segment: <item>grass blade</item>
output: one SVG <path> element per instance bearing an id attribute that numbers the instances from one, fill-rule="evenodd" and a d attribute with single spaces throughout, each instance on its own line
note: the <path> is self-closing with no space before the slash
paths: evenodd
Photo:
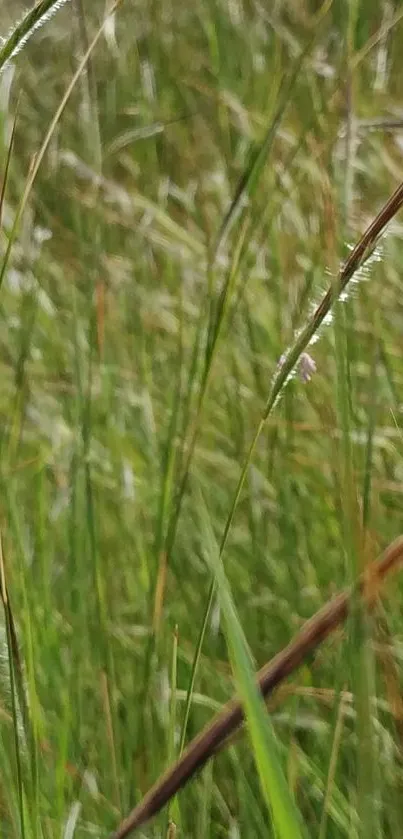
<path id="1" fill-rule="evenodd" d="M 0 229 L 3 221 L 3 216 L 5 196 L 6 189 L 10 167 L 13 146 L 14 144 L 15 133 L 17 120 L 17 117 L 15 116 L 14 120 L 10 139 L 7 152 L 7 156 L 3 180 L 1 189 L 0 198 Z"/>
<path id="2" fill-rule="evenodd" d="M 3 605 L 5 617 L 9 670 L 11 702 L 15 747 L 15 752 L 17 776 L 17 783 L 19 798 L 19 813 L 20 819 L 21 839 L 25 839 L 26 835 L 24 793 L 24 785 L 22 769 L 22 762 L 21 747 L 19 733 L 19 721 L 17 687 L 16 671 L 19 664 L 15 657 L 15 649 L 14 626 L 8 596 L 1 538 L 0 536 L 0 594 Z"/>
<path id="3" fill-rule="evenodd" d="M 277 839 L 291 839 L 302 836 L 298 812 L 289 790 L 282 767 L 275 733 L 255 681 L 253 668 L 246 640 L 239 620 L 212 529 L 207 510 L 201 498 L 199 506 L 201 520 L 202 542 L 208 563 L 213 571 L 217 584 L 217 591 L 225 622 L 227 643 L 232 667 L 238 692 L 242 703 L 263 794 L 273 822 Z"/>

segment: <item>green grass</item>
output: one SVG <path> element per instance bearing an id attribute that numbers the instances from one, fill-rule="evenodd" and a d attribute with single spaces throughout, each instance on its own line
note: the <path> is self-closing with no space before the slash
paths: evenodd
<path id="1" fill-rule="evenodd" d="M 237 688 L 245 709 L 245 716 L 261 787 L 273 824 L 275 835 L 282 839 L 289 837 L 299 838 L 303 836 L 300 829 L 298 812 L 289 790 L 280 759 L 275 735 L 269 717 L 265 714 L 264 704 L 254 684 L 254 675 L 247 644 L 241 627 L 219 555 L 219 549 L 214 537 L 208 515 L 203 499 L 199 497 L 199 505 L 201 516 L 201 540 L 205 550 L 207 560 L 217 581 L 218 601 L 222 609 L 226 628 L 226 634 L 231 663 L 234 671 Z"/>
<path id="2" fill-rule="evenodd" d="M 400 837 L 402 816 L 401 654 L 403 591 L 399 576 L 370 618 L 357 607 L 348 623 L 294 674 L 265 717 L 251 683 L 251 673 L 286 645 L 299 626 L 402 531 L 402 221 L 397 215 L 379 245 L 378 258 L 353 277 L 347 300 L 332 307 L 333 319 L 320 325 L 312 314 L 354 245 L 402 179 L 401 70 L 403 19 L 399 3 L 342 0 L 271 3 L 222 0 L 123 1 L 89 52 L 106 10 L 103 1 L 70 0 L 35 32 L 0 77 L 0 156 L 5 185 L 2 203 L 0 321 L 0 526 L 8 597 L 0 640 L 0 830 L 9 839 L 105 839 L 236 688 L 246 703 L 249 731 L 230 743 L 139 836 L 166 837 L 170 814 L 181 837 L 236 836 L 387 837 Z M 22 18 L 23 3 L 0 5 L 0 34 L 22 20 L 16 39 L 27 36 L 36 18 Z M 304 349 L 313 356 L 318 370 L 306 384 L 298 374 L 284 387 L 285 377 Z M 218 549 L 223 561 L 217 589 L 212 586 Z M 281 817 L 293 801 L 297 815 L 287 827 Z M 16 45 L 13 39 L 0 50 L 0 63 Z M 285 352 L 289 368 L 277 364 Z"/>

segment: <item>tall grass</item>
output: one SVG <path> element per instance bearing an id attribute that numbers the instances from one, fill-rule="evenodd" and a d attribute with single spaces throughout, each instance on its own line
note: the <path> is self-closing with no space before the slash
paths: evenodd
<path id="1" fill-rule="evenodd" d="M 399 578 L 370 616 L 358 606 L 344 630 L 309 657 L 264 714 L 253 686 L 252 671 L 281 650 L 309 616 L 357 575 L 401 531 L 401 252 L 398 190 L 385 215 L 377 214 L 402 180 L 400 62 L 403 35 L 401 11 L 389 3 L 265 3 L 217 0 L 116 3 L 104 24 L 105 3 L 74 0 L 67 4 L 39 2 L 31 10 L 0 8 L 0 31 L 10 36 L 0 49 L 0 128 L 4 181 L 2 212 L 0 443 L 1 519 L 7 585 L 3 648 L 0 652 L 0 825 L 3 836 L 79 839 L 108 836 L 237 687 L 245 704 L 250 736 L 237 739 L 179 793 L 175 802 L 144 829 L 146 835 L 232 836 L 291 835 L 327 836 L 399 836 L 401 820 L 400 632 L 402 605 Z M 317 368 L 310 381 L 304 381 L 300 354 L 309 352 Z M 213 587 L 218 543 L 225 562 Z M 197 486 L 209 509 L 202 521 Z M 296 807 L 291 827 L 282 818 Z M 381 243 L 375 240 L 393 216 Z"/>

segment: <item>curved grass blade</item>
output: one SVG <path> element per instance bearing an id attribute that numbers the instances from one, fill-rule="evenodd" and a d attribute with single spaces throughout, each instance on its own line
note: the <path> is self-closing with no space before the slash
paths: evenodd
<path id="1" fill-rule="evenodd" d="M 299 814 L 287 784 L 281 763 L 277 740 L 269 716 L 266 712 L 263 699 L 257 686 L 248 646 L 237 613 L 206 507 L 200 495 L 198 507 L 201 521 L 202 541 L 208 563 L 215 576 L 218 596 L 224 619 L 226 639 L 233 672 L 252 746 L 253 753 L 263 794 L 274 825 L 274 831 L 277 839 L 297 839 L 302 836 Z"/>

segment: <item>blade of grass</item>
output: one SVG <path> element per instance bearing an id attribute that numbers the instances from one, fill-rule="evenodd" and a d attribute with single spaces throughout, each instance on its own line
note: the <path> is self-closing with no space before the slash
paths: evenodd
<path id="1" fill-rule="evenodd" d="M 319 839 L 325 839 L 326 835 L 327 824 L 336 770 L 336 767 L 339 754 L 343 729 L 345 712 L 347 703 L 344 697 L 344 691 L 342 691 L 338 702 L 337 714 L 334 729 L 329 761 L 323 805 L 319 831 Z"/>
<path id="2" fill-rule="evenodd" d="M 274 825 L 276 836 L 280 839 L 292 839 L 303 836 L 298 811 L 289 790 L 281 764 L 277 740 L 273 728 L 257 686 L 248 646 L 237 613 L 206 507 L 200 495 L 198 506 L 200 518 L 202 545 L 206 560 L 216 579 L 218 597 L 224 617 L 227 644 L 238 693 L 243 706 L 243 711 L 250 737 L 255 761 L 263 794 Z"/>
<path id="3" fill-rule="evenodd" d="M 177 670 L 178 648 L 178 627 L 175 625 L 173 640 L 170 687 L 171 692 L 170 703 L 170 711 L 168 737 L 168 766 L 173 762 L 175 753 L 175 740 L 177 709 Z M 177 820 L 174 810 L 175 801 L 171 801 L 171 805 L 168 809 L 167 820 L 167 834 L 169 834 L 169 828 L 171 821 Z"/>
<path id="4" fill-rule="evenodd" d="M 12 154 L 12 149 L 14 144 L 15 132 L 17 123 L 17 112 L 13 120 L 13 125 L 9 144 L 8 146 L 6 162 L 0 197 L 0 230 L 2 225 L 3 220 L 4 206 L 6 190 L 10 169 L 10 165 Z M 4 441 L 7 436 L 12 421 L 11 416 L 9 420 L 5 425 L 0 435 L 0 455 Z M 17 111 L 18 113 L 18 102 L 17 104 Z M 13 412 L 9 411 L 11 415 Z"/>
<path id="5" fill-rule="evenodd" d="M 16 682 L 16 671 L 18 664 L 15 659 L 14 634 L 14 628 L 12 616 L 9 604 L 3 555 L 2 542 L 0 533 L 0 594 L 3 605 L 5 617 L 9 671 L 11 702 L 13 722 L 15 752 L 17 776 L 17 784 L 19 799 L 19 813 L 20 819 L 21 839 L 25 839 L 26 835 L 24 792 L 24 784 L 23 780 L 21 747 L 19 733 L 19 723 L 18 702 Z"/>
<path id="6" fill-rule="evenodd" d="M 350 658 L 348 669 L 351 674 L 357 717 L 356 731 L 358 736 L 357 811 L 360 835 L 367 839 L 380 835 L 375 776 L 376 755 L 371 710 L 371 701 L 375 691 L 375 673 L 374 658 L 370 643 L 371 625 L 358 597 L 349 622 L 347 651 Z M 338 299 L 334 308 L 334 327 L 337 380 L 337 407 L 341 429 L 341 504 L 343 539 L 345 547 L 346 569 L 349 581 L 355 580 L 360 570 L 360 558 L 366 554 L 362 549 L 361 518 L 358 507 L 358 494 L 355 481 L 355 468 L 351 432 L 353 424 L 352 410 L 351 351 L 356 329 L 352 320 L 348 331 L 347 313 L 354 319 L 354 308 L 345 309 Z M 349 5 L 346 18 L 345 59 L 346 72 L 345 87 L 346 114 L 345 159 L 343 167 L 342 228 L 342 238 L 345 239 L 354 195 L 355 153 L 355 121 L 356 81 L 352 67 L 360 0 L 354 0 Z"/>

